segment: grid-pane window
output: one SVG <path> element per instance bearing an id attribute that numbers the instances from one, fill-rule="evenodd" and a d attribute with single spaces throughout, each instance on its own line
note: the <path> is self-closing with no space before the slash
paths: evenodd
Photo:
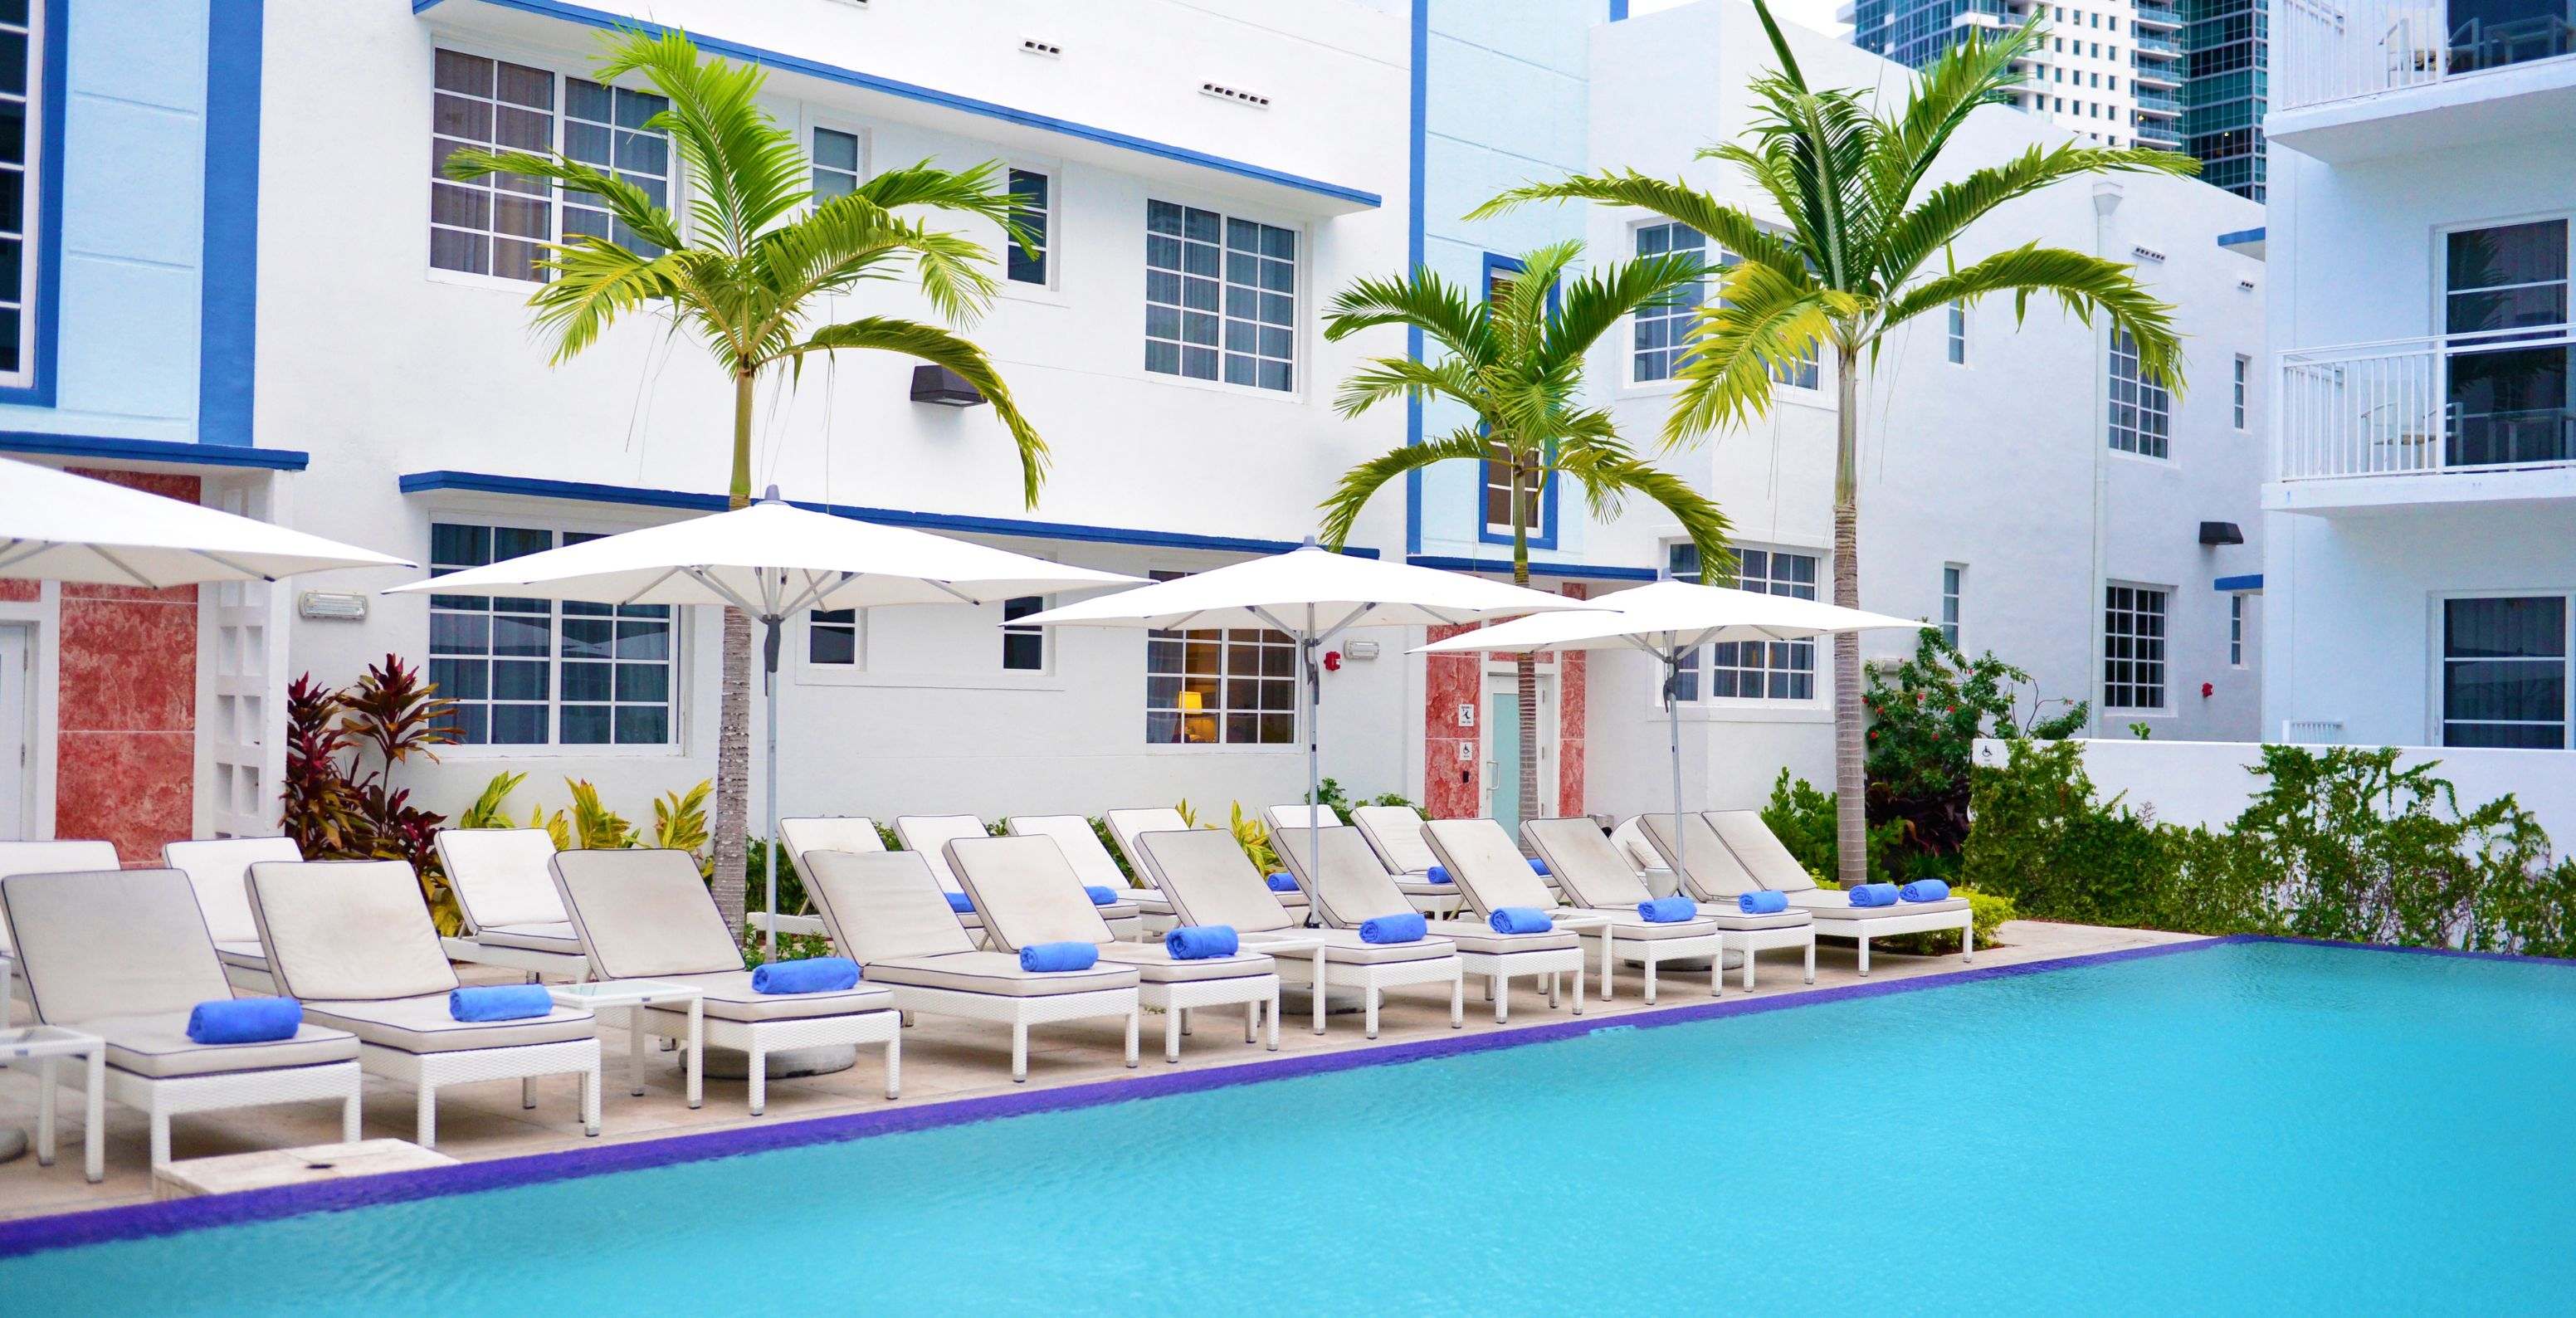
<path id="1" fill-rule="evenodd" d="M 638 187 L 656 206 L 669 207 L 672 152 L 667 137 L 644 126 L 669 104 L 663 96 L 566 77 L 562 154 Z M 663 249 L 649 243 L 624 223 L 613 221 L 601 198 L 567 191 L 562 195 L 564 240 L 579 234 L 603 237 L 647 257 L 659 255 Z"/>
<path id="2" fill-rule="evenodd" d="M 1005 271 L 1008 280 L 1043 286 L 1049 283 L 1048 258 L 1049 251 L 1052 180 L 1044 172 L 1015 168 L 1008 170 L 1009 191 L 1013 199 L 1012 215 L 1024 232 L 1025 248 L 1020 241 L 1006 242 Z"/>
<path id="3" fill-rule="evenodd" d="M 861 145 L 857 134 L 836 129 L 817 127 L 813 132 L 810 187 L 813 203 L 820 204 L 854 192 L 862 178 Z"/>
<path id="4" fill-rule="evenodd" d="M 2564 461 L 2576 452 L 2576 407 L 2571 407 L 2571 351 L 2564 342 L 2524 347 L 2528 339 L 2560 337 L 2569 319 L 2569 222 L 2562 219 L 2453 232 L 2446 238 L 2445 331 L 2452 337 L 2445 361 L 2449 423 L 2445 456 L 2447 465 L 2486 465 Z"/>
<path id="5" fill-rule="evenodd" d="M 2161 459 L 2168 456 L 2171 419 L 2169 389 L 2142 378 L 2139 345 L 2125 329 L 2113 327 L 2109 360 L 2110 392 L 2108 426 L 2110 446 L 2116 451 Z"/>
<path id="6" fill-rule="evenodd" d="M 675 166 L 668 138 L 644 126 L 668 104 L 662 96 L 557 75 L 549 70 L 442 49 L 435 53 L 430 264 L 435 268 L 533 281 L 545 279 L 543 244 L 585 234 L 608 238 L 650 257 L 661 251 L 612 218 L 597 197 L 561 191 L 542 179 L 505 173 L 460 183 L 445 177 L 445 163 L 452 152 L 465 148 L 563 154 L 633 184 L 659 205 L 669 207 Z"/>
<path id="7" fill-rule="evenodd" d="M 1709 646 L 1708 696 L 1719 699 L 1808 700 L 1814 698 L 1815 643 L 1811 640 L 1722 642 Z M 1818 598 L 1819 556 L 1785 551 L 1739 548 L 1739 589 L 1811 600 Z"/>
<path id="8" fill-rule="evenodd" d="M 1042 611 L 1045 606 L 1044 596 L 1027 596 L 1008 599 L 1002 605 L 1003 633 L 1002 668 L 1011 671 L 1042 671 L 1045 666 L 1044 631 L 1042 627 L 1012 625 L 1018 620 Z"/>
<path id="9" fill-rule="evenodd" d="M 2166 641 L 2169 592 L 2161 588 L 2116 584 L 2107 587 L 2104 625 L 2105 683 L 2104 704 L 2110 709 L 2160 710 L 2166 706 Z"/>
<path id="10" fill-rule="evenodd" d="M 1687 333 L 1706 296 L 1705 284 L 1694 284 L 1675 292 L 1668 300 L 1640 308 L 1633 316 L 1633 379 L 1640 383 L 1672 379 L 1688 359 L 1685 343 Z M 1705 259 L 1706 239 L 1697 229 L 1677 222 L 1658 222 L 1637 227 L 1635 251 L 1640 259 L 1679 251 Z"/>
<path id="11" fill-rule="evenodd" d="M 2240 593 L 2230 595 L 2228 646 L 2228 661 L 2231 667 L 2244 667 L 2244 649 L 2247 597 Z"/>
<path id="12" fill-rule="evenodd" d="M 2233 359 L 2232 394 L 2232 423 L 2234 428 L 2241 431 L 2247 428 L 2248 395 L 2251 361 L 2246 355 L 2238 354 Z"/>
<path id="13" fill-rule="evenodd" d="M 1509 534 L 1514 526 L 1511 456 L 1509 447 L 1499 442 L 1488 442 L 1486 459 L 1481 463 L 1484 525 L 1488 532 Z M 1526 476 L 1520 492 L 1520 525 L 1535 533 L 1541 527 L 1541 490 L 1534 476 Z M 1486 301 L 1490 303 L 1509 294 L 1517 266 L 1489 265 L 1486 275 Z"/>
<path id="14" fill-rule="evenodd" d="M 1957 564 L 1946 564 L 1942 571 L 1942 586 L 1939 627 L 1946 643 L 1955 649 L 1958 645 L 1964 588 L 1965 566 Z"/>
<path id="15" fill-rule="evenodd" d="M 1148 371 L 1283 391 L 1293 390 L 1297 234 L 1293 231 L 1165 201 L 1148 200 L 1145 364 Z"/>
<path id="16" fill-rule="evenodd" d="M 856 609 L 811 610 L 808 618 L 807 635 L 807 662 L 812 665 L 854 667 L 858 664 L 859 646 L 859 621 Z"/>
<path id="17" fill-rule="evenodd" d="M 1241 744 L 1288 745 L 1296 742 L 1296 645 L 1285 632 L 1237 628 L 1147 632 L 1146 741 L 1151 744 Z M 1185 574 L 1156 571 L 1156 580 L 1169 580 Z"/>
<path id="18" fill-rule="evenodd" d="M 41 174 L 33 153 L 43 149 L 39 109 L 50 90 L 42 86 L 43 23 L 60 19 L 49 5 L 18 0 L 0 5 L 0 384 L 30 380 L 33 365 L 27 354 L 33 342 L 38 278 L 34 251 L 36 218 L 41 212 L 36 186 Z"/>
<path id="19" fill-rule="evenodd" d="M 673 611 L 667 606 L 593 604 L 528 598 L 432 595 L 429 679 L 455 707 L 445 719 L 463 745 L 667 745 L 675 740 Z M 593 537 L 541 529 L 441 523 L 432 526 L 431 575 L 487 565 Z"/>
<path id="20" fill-rule="evenodd" d="M 1955 301 L 1948 305 L 1946 313 L 1946 355 L 1948 363 L 1963 365 L 1967 363 L 1967 315 L 1964 303 Z"/>
<path id="21" fill-rule="evenodd" d="M 2444 601 L 2442 685 L 2443 745 L 2455 746 L 2564 749 L 2568 746 L 2569 690 L 2568 598 L 2560 594 L 2528 597 L 2451 599 Z"/>

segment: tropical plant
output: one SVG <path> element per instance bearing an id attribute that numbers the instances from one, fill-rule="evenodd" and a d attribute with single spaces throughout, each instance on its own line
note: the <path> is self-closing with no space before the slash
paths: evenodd
<path id="1" fill-rule="evenodd" d="M 603 804 L 595 785 L 585 780 L 568 780 L 567 785 L 571 799 L 571 823 L 575 848 L 584 850 L 629 848 L 636 845 L 639 836 L 632 823 Z"/>
<path id="2" fill-rule="evenodd" d="M 1914 655 L 1888 670 L 1873 666 L 1867 676 L 1869 810 L 1871 819 L 1903 823 L 1898 857 L 1889 867 L 1909 876 L 1950 875 L 1969 829 L 1968 809 L 1973 749 L 1978 738 L 2057 740 L 2080 732 L 2090 713 L 2085 702 L 2040 697 L 2029 673 L 1988 652 L 1971 659 L 1947 641 L 1937 627 L 1921 630 Z"/>
<path id="3" fill-rule="evenodd" d="M 1248 859 L 1260 872 L 1267 874 L 1277 871 L 1281 866 L 1268 829 L 1257 816 L 1248 816 L 1239 801 L 1232 803 L 1229 823 L 1219 830 L 1229 832 Z M 1177 803 L 1176 810 L 1185 824 L 1193 828 L 1220 829 L 1216 824 L 1200 825 L 1195 808 L 1185 799 Z"/>
<path id="4" fill-rule="evenodd" d="M 393 785 L 394 769 L 415 757 L 435 759 L 434 747 L 455 740 L 444 718 L 452 704 L 437 697 L 435 685 L 421 681 L 419 670 L 390 654 L 347 688 L 330 692 L 302 674 L 288 689 L 287 770 L 281 800 L 281 829 L 308 859 L 398 859 L 409 863 L 440 932 L 453 933 L 462 925 L 434 846 L 435 832 L 447 822 L 444 815 L 411 804 L 408 789 Z"/>
<path id="5" fill-rule="evenodd" d="M 653 818 L 652 845 L 657 848 L 689 852 L 696 861 L 703 876 L 712 876 L 713 858 L 705 852 L 709 837 L 706 801 L 712 789 L 712 781 L 703 781 L 684 793 L 673 791 L 665 793 L 652 803 Z"/>
<path id="6" fill-rule="evenodd" d="M 1347 418 L 1385 402 L 1444 400 L 1464 406 L 1473 418 L 1447 434 L 1395 449 L 1351 468 L 1324 502 L 1323 541 L 1336 550 L 1346 542 L 1363 507 L 1388 482 L 1438 462 L 1462 460 L 1499 468 L 1508 489 L 1514 583 L 1529 585 L 1529 537 L 1551 481 L 1566 479 L 1578 486 L 1595 518 L 1615 517 L 1628 496 L 1643 496 L 1670 512 L 1715 571 L 1732 561 L 1725 542 L 1730 525 L 1716 505 L 1679 478 L 1640 459 L 1618 435 L 1609 411 L 1583 402 L 1585 357 L 1597 342 L 1637 308 L 1668 303 L 1705 277 L 1700 259 L 1687 253 L 1652 256 L 1592 272 L 1558 288 L 1583 249 L 1568 241 L 1526 253 L 1509 283 L 1483 298 L 1420 267 L 1404 277 L 1359 280 L 1335 298 L 1324 336 L 1334 341 L 1375 327 L 1397 325 L 1420 330 L 1443 354 L 1434 362 L 1405 357 L 1374 357 L 1343 382 L 1335 406 Z M 1536 658 L 1525 651 L 1515 658 L 1521 737 L 1517 784 L 1521 818 L 1539 817 Z"/>
<path id="7" fill-rule="evenodd" d="M 1751 83 L 1756 113 L 1749 140 L 1705 146 L 1697 156 L 1727 163 L 1786 220 L 1779 228 L 1701 188 L 1627 171 L 1593 173 L 1509 190 L 1470 214 L 1477 219 L 1529 202 L 1583 199 L 1653 212 L 1696 230 L 1738 260 L 1692 324 L 1664 439 L 1669 445 L 1767 414 L 1780 376 L 1813 360 L 1820 344 L 1833 349 L 1838 426 L 1834 494 L 1834 603 L 1858 607 L 1858 499 L 1862 380 L 1892 333 L 1916 317 L 2007 295 L 2019 320 L 2034 296 L 2053 299 L 2087 326 L 2101 312 L 2115 337 L 2134 346 L 2143 380 L 2179 389 L 2179 349 L 2169 306 L 2154 298 L 2125 263 L 2032 242 L 1959 265 L 1954 247 L 1969 227 L 2009 203 L 2070 179 L 2112 173 L 2194 174 L 2198 162 L 2180 153 L 2068 143 L 2040 147 L 1931 185 L 1958 128 L 1979 108 L 2002 103 L 2024 76 L 2017 67 L 2042 38 L 2040 18 L 1988 40 L 1975 30 L 1917 76 L 1900 110 L 1875 114 L 1864 90 L 1811 88 L 1764 0 L 1753 0 L 1778 64 Z M 1848 884 L 1861 881 L 1867 827 L 1861 667 L 1856 633 L 1834 638 L 1835 754 L 1840 874 Z"/>
<path id="8" fill-rule="evenodd" d="M 1321 779 L 1317 789 L 1307 797 L 1307 804 L 1320 804 L 1330 809 L 1341 824 L 1348 825 L 1351 821 L 1351 809 L 1363 806 L 1398 806 L 1410 808 L 1414 803 L 1400 793 L 1388 792 L 1364 800 L 1351 798 L 1336 779 L 1328 776 Z"/>
<path id="9" fill-rule="evenodd" d="M 668 102 L 642 128 L 668 135 L 693 186 L 686 224 L 634 183 L 567 156 L 462 149 L 449 152 L 441 169 L 453 179 L 516 175 L 590 197 L 613 217 L 613 237 L 576 234 L 546 248 L 545 281 L 528 299 L 557 364 L 576 357 L 625 315 L 656 311 L 701 338 L 733 383 L 730 507 L 750 504 L 754 390 L 765 374 L 799 378 L 807 357 L 846 349 L 891 351 L 947 367 L 979 391 L 1018 449 L 1025 502 L 1035 506 L 1047 450 L 982 349 L 947 327 L 873 314 L 826 324 L 842 296 L 907 272 L 935 311 L 953 325 L 979 315 L 997 287 L 979 242 L 896 212 L 952 212 L 1000 224 L 1017 242 L 1027 240 L 991 162 L 959 173 L 922 163 L 877 174 L 841 197 L 816 198 L 807 153 L 758 103 L 766 72 L 755 66 L 702 60 L 688 36 L 674 29 L 656 35 L 629 29 L 606 34 L 593 75 L 602 83 L 638 75 Z M 737 924 L 744 914 L 751 642 L 749 618 L 729 608 L 724 618 L 714 847 L 719 904 Z"/>
<path id="10" fill-rule="evenodd" d="M 462 829 L 503 829 L 515 827 L 508 815 L 508 799 L 528 776 L 525 772 L 502 771 L 489 780 L 474 802 L 454 819 L 453 826 Z"/>

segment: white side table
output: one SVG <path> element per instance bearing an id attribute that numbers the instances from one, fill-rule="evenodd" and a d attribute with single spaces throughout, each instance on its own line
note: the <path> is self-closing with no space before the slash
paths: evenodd
<path id="1" fill-rule="evenodd" d="M 36 1146 L 39 1165 L 50 1166 L 55 1160 L 56 1091 L 60 1061 L 66 1057 L 79 1057 L 86 1061 L 85 1095 L 85 1177 L 92 1184 L 103 1180 L 104 1105 L 106 1045 L 100 1037 L 57 1026 L 38 1025 L 0 1030 L 0 1060 L 12 1062 L 37 1061 L 40 1086 Z"/>
<path id="2" fill-rule="evenodd" d="M 641 1097 L 645 1091 L 642 1067 L 645 1034 L 642 1009 L 685 1010 L 688 1022 L 685 1068 L 687 1106 L 693 1110 L 702 1106 L 703 1080 L 703 999 L 701 991 L 693 986 L 647 979 L 631 979 L 545 985 L 555 1004 L 592 1010 L 623 1009 L 626 1013 L 630 1031 L 629 1052 L 630 1094 Z"/>

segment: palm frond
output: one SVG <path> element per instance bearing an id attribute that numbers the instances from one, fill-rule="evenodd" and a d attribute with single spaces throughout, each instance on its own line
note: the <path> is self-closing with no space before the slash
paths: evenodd
<path id="1" fill-rule="evenodd" d="M 1490 314 L 1484 303 L 1425 267 L 1398 278 L 1367 277 L 1355 281 L 1333 298 L 1324 330 L 1325 341 L 1334 342 L 1367 329 L 1390 325 L 1418 326 L 1444 350 L 1476 362 L 1489 358 L 1492 352 Z"/>
<path id="2" fill-rule="evenodd" d="M 1980 106 L 1999 103 L 2002 92 L 2026 80 L 2013 65 L 2040 42 L 2042 19 L 2036 11 L 2022 26 L 1989 39 L 1980 29 L 1969 28 L 1964 39 L 1918 75 L 1904 110 L 1885 124 L 1870 163 L 1881 215 L 1901 215 L 1922 181 L 1961 124 Z"/>
<path id="3" fill-rule="evenodd" d="M 2015 157 L 1935 187 L 1890 226 L 1880 242 L 1879 267 L 1885 287 L 1898 288 L 1936 254 L 1956 240 L 1970 225 L 2003 205 L 2068 180 L 2094 174 L 2157 172 L 2189 176 L 2199 170 L 2199 161 L 2185 154 L 2144 148 L 2111 148 L 2084 146 L 2069 142 L 2050 147 L 2033 145 Z"/>
<path id="4" fill-rule="evenodd" d="M 1664 441 L 1668 447 L 1709 431 L 1740 424 L 1769 411 L 1776 377 L 1786 368 L 1802 361 L 1831 329 L 1833 312 L 1850 308 L 1847 294 L 1839 298 L 1830 290 L 1798 287 L 1767 266 L 1748 262 L 1732 268 L 1724 282 L 1720 300 L 1702 309 L 1689 334 L 1690 355 L 1675 371 L 1683 386 L 1666 421 Z"/>
<path id="5" fill-rule="evenodd" d="M 1372 358 L 1342 382 L 1334 408 L 1345 417 L 1356 417 L 1378 403 L 1400 398 L 1423 399 L 1445 397 L 1481 412 L 1489 405 L 1473 369 L 1461 359 L 1451 355 L 1432 362 L 1393 357 Z"/>
<path id="6" fill-rule="evenodd" d="M 729 254 L 743 255 L 757 234 L 807 200 L 810 177 L 807 160 L 794 135 L 779 126 L 757 101 L 767 74 L 758 64 L 700 60 L 695 46 L 685 33 L 671 28 L 657 34 L 631 29 L 608 33 L 593 76 L 603 84 L 638 71 L 669 103 L 644 126 L 669 135 L 695 187 L 691 210 L 701 231 Z"/>
<path id="7" fill-rule="evenodd" d="M 2107 314 L 2115 328 L 2136 340 L 2141 376 L 2179 392 L 2183 386 L 2179 340 L 2172 326 L 2172 306 L 2152 296 L 2126 264 L 2067 249 L 2043 248 L 2034 243 L 1996 254 L 1911 288 L 1885 311 L 1886 323 L 1891 326 L 1954 301 L 1973 303 L 1987 296 L 2011 294 L 2018 322 L 2033 295 L 2053 297 L 2071 314 L 2089 326 L 2096 309 Z"/>
<path id="8" fill-rule="evenodd" d="M 1487 456 L 1485 440 L 1471 432 L 1463 432 L 1400 447 L 1351 468 L 1341 478 L 1336 487 L 1317 507 L 1324 515 L 1318 536 L 1324 545 L 1337 550 L 1343 547 L 1366 502 L 1391 479 L 1442 461 L 1470 459 L 1481 461 Z"/>
<path id="9" fill-rule="evenodd" d="M 1656 179 L 1631 170 L 1573 175 L 1553 183 L 1535 183 L 1504 192 L 1468 213 L 1467 219 L 1484 219 L 1532 202 L 1585 200 L 1651 211 L 1695 229 L 1722 248 L 1750 261 L 1758 261 L 1788 272 L 1805 268 L 1801 257 L 1773 231 L 1746 212 L 1682 182 Z"/>
<path id="10" fill-rule="evenodd" d="M 452 150 L 442 168 L 447 177 L 463 181 L 497 174 L 514 174 L 550 180 L 566 190 L 598 198 L 615 219 L 627 226 L 646 242 L 667 249 L 681 246 L 674 218 L 638 186 L 580 161 L 513 151 L 495 152 L 474 148 Z"/>
<path id="11" fill-rule="evenodd" d="M 1599 339 L 1640 308 L 1672 305 L 1682 291 L 1704 282 L 1710 268 L 1696 252 L 1675 252 L 1644 257 L 1593 271 L 1564 290 L 1559 311 L 1547 329 L 1539 350 L 1540 360 L 1551 363 L 1579 361 Z"/>
<path id="12" fill-rule="evenodd" d="M 1025 505 L 1035 508 L 1049 461 L 1048 446 L 1018 408 L 1005 382 L 980 347 L 939 326 L 893 317 L 865 317 L 820 328 L 782 354 L 798 361 L 810 353 L 862 349 L 895 352 L 948 368 L 967 381 L 985 398 L 1014 440 L 1022 470 Z"/>
<path id="13" fill-rule="evenodd" d="M 1679 477 L 1644 462 L 1617 445 L 1565 445 L 1550 466 L 1576 482 L 1597 520 L 1617 516 L 1628 496 L 1643 495 L 1672 514 L 1699 552 L 1705 571 L 1712 578 L 1732 575 L 1735 559 L 1728 542 L 1733 526 L 1719 506 Z"/>

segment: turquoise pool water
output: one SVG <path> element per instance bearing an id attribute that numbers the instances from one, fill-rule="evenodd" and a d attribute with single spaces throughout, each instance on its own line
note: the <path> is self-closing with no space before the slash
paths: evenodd
<path id="1" fill-rule="evenodd" d="M 0 1262 L 0 1309 L 26 1315 L 124 1312 L 633 1313 L 748 1311 L 1237 1313 L 1728 1311 L 2565 1311 L 2576 1291 L 2576 969 L 2287 945 L 2239 945 L 840 1143 L 41 1253 Z"/>

